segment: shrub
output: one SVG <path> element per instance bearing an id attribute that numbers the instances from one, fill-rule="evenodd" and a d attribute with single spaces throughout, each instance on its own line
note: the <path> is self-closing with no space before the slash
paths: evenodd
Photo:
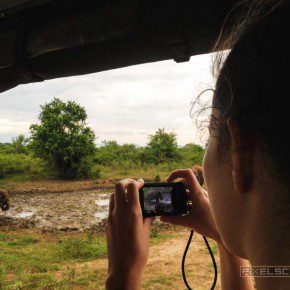
<path id="1" fill-rule="evenodd" d="M 17 174 L 28 174 L 36 176 L 44 171 L 44 165 L 41 159 L 37 158 L 32 158 L 34 157 L 24 154 L 13 154 L 9 153 L 3 154 L 0 153 L 0 178 L 4 178 L 8 175 Z"/>
<path id="2" fill-rule="evenodd" d="M 19 135 L 18 137 L 14 138 L 13 138 L 11 146 L 16 151 L 14 152 L 26 154 L 28 153 L 28 149 L 26 145 L 28 144 L 29 140 L 27 137 L 26 139 L 24 135 Z"/>
<path id="3" fill-rule="evenodd" d="M 157 174 L 154 179 L 154 182 L 160 182 L 161 180 L 160 176 L 161 175 Z"/>

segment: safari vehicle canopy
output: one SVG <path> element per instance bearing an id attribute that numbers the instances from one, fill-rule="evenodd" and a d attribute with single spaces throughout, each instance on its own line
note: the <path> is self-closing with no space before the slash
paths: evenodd
<path id="1" fill-rule="evenodd" d="M 42 81 L 47 79 L 84 74 L 132 65 L 169 59 L 173 59 L 177 62 L 189 61 L 190 56 L 209 52 L 223 24 L 225 18 L 233 4 L 228 0 L 81 0 L 0 0 L 0 92 L 7 90 L 20 84 Z"/>

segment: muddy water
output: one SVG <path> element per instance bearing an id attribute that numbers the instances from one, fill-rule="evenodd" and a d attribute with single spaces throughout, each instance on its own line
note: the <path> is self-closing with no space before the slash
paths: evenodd
<path id="1" fill-rule="evenodd" d="M 40 228 L 50 230 L 82 230 L 94 227 L 102 224 L 107 217 L 109 201 L 110 191 L 91 190 L 93 191 L 64 192 L 56 193 L 37 193 L 13 194 L 9 196 L 11 206 L 9 212 L 0 212 L 0 221 L 6 220 L 15 225 L 19 226 Z"/>

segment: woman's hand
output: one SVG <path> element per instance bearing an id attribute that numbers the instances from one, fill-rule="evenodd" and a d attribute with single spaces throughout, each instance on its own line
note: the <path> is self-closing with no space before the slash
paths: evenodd
<path id="1" fill-rule="evenodd" d="M 248 261 L 238 257 L 229 252 L 227 248 L 223 244 L 215 224 L 210 208 L 208 196 L 205 190 L 201 187 L 191 169 L 186 169 L 182 170 L 177 170 L 172 172 L 168 179 L 169 182 L 181 177 L 186 184 L 188 193 L 192 203 L 190 212 L 184 216 L 165 216 L 161 217 L 162 221 L 191 228 L 200 234 L 213 239 L 218 243 L 220 258 L 221 288 L 224 289 L 245 289 L 252 290 L 254 289 L 250 277 L 240 277 L 240 268 L 244 266 L 249 266 Z"/>
<path id="2" fill-rule="evenodd" d="M 134 180 L 130 179 L 126 179 L 116 184 L 115 193 L 110 196 L 108 223 L 106 231 L 109 264 L 108 267 L 108 275 L 106 283 L 106 289 L 140 289 L 142 274 L 146 265 L 148 260 L 149 250 L 150 226 L 154 218 L 147 218 L 143 219 L 139 198 L 139 190 L 144 184 L 143 179 Z"/>
<path id="3" fill-rule="evenodd" d="M 198 233 L 213 239 L 219 243 L 221 243 L 221 239 L 217 229 L 211 212 L 210 207 L 208 196 L 206 192 L 200 185 L 191 169 L 180 169 L 172 172 L 167 181 L 170 182 L 176 180 L 174 179 L 182 178 L 186 184 L 187 190 L 191 200 L 191 207 L 190 211 L 187 215 L 183 216 L 162 216 L 160 220 L 169 223 L 183 226 L 188 227 L 194 229 Z"/>

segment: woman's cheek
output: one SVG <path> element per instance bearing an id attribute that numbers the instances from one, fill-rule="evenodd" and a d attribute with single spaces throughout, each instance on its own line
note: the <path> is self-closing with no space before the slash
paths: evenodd
<path id="1" fill-rule="evenodd" d="M 219 216 L 222 211 L 219 195 L 222 187 L 220 171 L 218 159 L 217 152 L 216 142 L 214 140 L 210 141 L 205 154 L 203 162 L 205 182 L 207 191 L 209 196 L 210 203 L 212 212 L 215 220 L 220 220 Z"/>
<path id="2" fill-rule="evenodd" d="M 208 192 L 212 214 L 219 232 L 224 242 L 229 245 L 236 242 L 233 238 L 232 231 L 238 218 L 235 213 L 238 211 L 234 193 L 231 175 L 231 168 L 230 163 L 226 162 L 224 158 L 221 158 L 216 142 L 210 142 L 205 154 L 203 163 L 204 167 L 204 172 L 206 187 Z"/>
<path id="3" fill-rule="evenodd" d="M 207 148 L 204 156 L 203 163 L 204 172 L 205 182 L 209 196 L 211 195 L 212 191 L 212 186 L 214 185 L 215 175 L 215 164 L 214 159 L 215 161 L 215 156 L 214 152 L 215 150 L 213 141 L 210 141 Z"/>

